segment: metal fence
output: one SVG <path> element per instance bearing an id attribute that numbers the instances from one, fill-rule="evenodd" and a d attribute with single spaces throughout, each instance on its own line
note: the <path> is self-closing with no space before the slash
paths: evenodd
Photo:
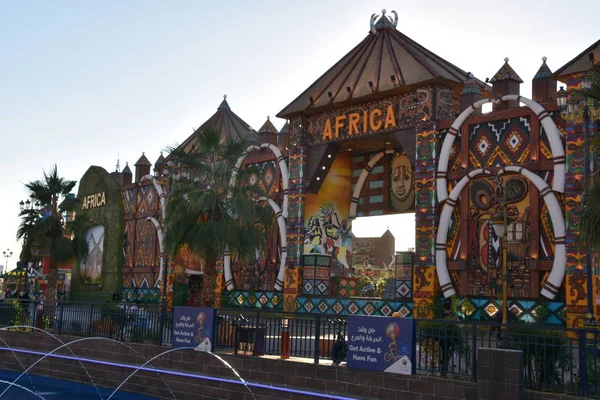
<path id="1" fill-rule="evenodd" d="M 451 377 L 455 379 L 477 380 L 477 349 L 482 347 L 515 349 L 523 351 L 525 382 L 530 389 L 574 394 L 590 397 L 600 397 L 600 332 L 520 323 L 502 328 L 497 324 L 476 321 L 438 320 L 416 320 L 415 360 L 417 373 Z M 347 317 L 340 315 L 295 313 L 267 310 L 217 309 L 216 349 L 251 355 L 263 355 L 310 358 L 316 363 L 329 359 L 332 346 L 338 333 L 347 334 Z M 154 307 L 133 309 L 111 304 L 72 303 L 58 302 L 28 302 L 6 301 L 0 304 L 0 327 L 19 325 L 33 326 L 59 334 L 112 337 L 117 340 L 152 343 L 166 345 L 171 344 L 172 324 L 172 309 Z"/>

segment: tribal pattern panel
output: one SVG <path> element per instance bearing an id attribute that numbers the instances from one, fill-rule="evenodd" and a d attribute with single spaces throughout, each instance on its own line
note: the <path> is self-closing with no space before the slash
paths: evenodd
<path id="1" fill-rule="evenodd" d="M 289 137 L 290 149 L 288 161 L 289 177 L 288 211 L 287 228 L 287 265 L 285 269 L 284 288 L 284 310 L 290 312 L 296 312 L 296 303 L 295 299 L 302 289 L 301 283 L 302 279 L 301 267 L 302 263 L 301 257 L 304 249 L 304 228 L 306 192 L 306 181 L 304 176 L 307 164 L 307 158 L 304 134 L 307 123 L 298 117 L 290 122 L 290 132 Z"/>
<path id="2" fill-rule="evenodd" d="M 283 307 L 283 303 L 281 295 L 275 292 L 265 291 L 232 291 L 227 296 L 228 306 L 235 308 L 243 308 L 274 309 L 281 310 Z"/>
<path id="3" fill-rule="evenodd" d="M 338 297 L 350 297 L 358 295 L 357 288 L 357 278 L 349 277 L 333 277 L 332 280 L 332 295 Z"/>
<path id="4" fill-rule="evenodd" d="M 540 298 L 536 300 L 510 299 L 508 308 L 516 315 L 519 321 L 530 323 L 538 322 L 537 323 L 553 325 L 563 325 L 566 323 L 565 308 L 565 303 L 558 301 L 547 301 Z M 468 309 L 466 317 L 471 320 L 477 320 L 486 321 L 493 320 L 502 307 L 499 300 L 487 298 L 476 298 L 467 299 L 471 303 Z"/>
<path id="5" fill-rule="evenodd" d="M 125 215 L 131 214 L 135 214 L 136 208 L 135 204 L 137 188 L 133 188 L 133 189 L 124 190 L 121 192 L 124 211 Z"/>
<path id="6" fill-rule="evenodd" d="M 298 312 L 303 312 L 325 314 L 350 315 L 390 316 L 395 312 L 399 312 L 402 317 L 407 318 L 412 317 L 412 303 L 392 300 L 379 300 L 339 298 L 315 298 L 300 296 L 296 299 Z"/>
<path id="7" fill-rule="evenodd" d="M 276 163 L 275 159 L 261 163 L 251 164 L 248 166 L 249 172 L 247 180 L 247 185 L 257 185 L 265 194 L 267 196 L 272 198 L 274 193 L 279 189 L 277 183 L 277 176 L 278 178 Z"/>
<path id="8" fill-rule="evenodd" d="M 123 245 L 124 263 L 124 267 L 128 268 L 132 268 L 134 265 L 134 252 L 135 230 L 136 220 L 133 219 L 125 221 L 124 240 Z"/>
<path id="9" fill-rule="evenodd" d="M 311 295 L 326 296 L 330 295 L 330 266 L 303 266 L 303 276 L 302 295 Z"/>
<path id="10" fill-rule="evenodd" d="M 139 186 L 137 194 L 137 213 L 141 214 L 159 209 L 159 197 L 153 185 L 149 184 L 150 185 Z"/>
<path id="11" fill-rule="evenodd" d="M 136 220 L 135 245 L 135 256 L 133 268 L 134 287 L 144 287 L 143 285 L 150 287 L 154 287 L 155 281 L 155 275 L 158 271 L 157 242 L 157 237 L 154 225 L 143 219 Z"/>
<path id="12" fill-rule="evenodd" d="M 509 165 L 521 165 L 528 162 L 530 158 L 531 148 L 530 141 L 531 137 L 530 120 L 530 116 L 523 116 L 506 120 L 470 125 L 469 128 L 469 141 L 470 145 L 469 158 L 469 169 L 488 168 Z"/>
<path id="13" fill-rule="evenodd" d="M 412 283 L 414 311 L 415 318 L 432 318 L 431 312 L 434 298 L 439 289 L 439 285 L 435 271 L 435 241 L 439 219 L 437 209 L 435 172 L 438 147 L 437 132 L 430 129 L 423 129 L 418 131 L 416 136 L 415 189 L 416 205 L 415 209 L 416 229 L 415 241 L 416 249 L 416 257 L 413 269 L 413 279 Z"/>
<path id="14" fill-rule="evenodd" d="M 410 252 L 405 252 L 401 253 L 397 253 L 396 256 L 395 287 L 395 298 L 406 301 L 410 301 L 412 298 L 412 274 L 414 263 L 414 253 Z"/>
<path id="15" fill-rule="evenodd" d="M 448 230 L 447 245 L 447 257 L 449 261 L 456 261 L 460 259 L 461 240 L 460 235 L 461 226 L 460 214 L 461 204 L 460 200 L 457 201 L 452 213 L 450 223 Z"/>
<path id="16" fill-rule="evenodd" d="M 451 151 L 449 158 L 448 169 L 450 171 L 457 171 L 460 169 L 461 165 L 460 147 L 461 143 L 462 130 L 459 129 L 456 137 L 454 141 L 452 146 Z M 448 129 L 442 129 L 440 132 L 440 139 L 439 143 L 444 143 L 445 138 L 448 132 Z"/>
<path id="17" fill-rule="evenodd" d="M 155 289 L 145 288 L 123 288 L 120 292 L 120 296 L 128 302 L 134 302 L 138 300 L 143 303 L 152 304 L 158 304 L 160 301 L 160 294 L 159 290 Z"/>
<path id="18" fill-rule="evenodd" d="M 499 237 L 495 233 L 491 219 L 499 213 L 500 207 L 493 202 L 494 194 L 498 192 L 497 184 L 493 180 L 486 178 L 476 178 L 470 182 L 468 190 L 467 256 L 468 295 L 495 297 L 501 293 L 502 271 L 501 249 Z M 531 293 L 530 273 L 529 268 L 531 232 L 530 214 L 529 183 L 526 179 L 517 175 L 513 175 L 502 178 L 500 182 L 508 193 L 506 201 L 508 211 L 513 218 L 507 228 L 507 248 L 508 293 L 509 297 L 524 297 L 537 296 L 537 293 Z"/>
<path id="19" fill-rule="evenodd" d="M 440 86 L 435 86 L 436 98 L 435 96 L 434 101 L 436 112 L 436 117 L 437 121 L 442 120 L 455 118 L 459 111 L 459 102 L 453 95 L 451 90 L 446 87 Z"/>
<path id="20" fill-rule="evenodd" d="M 584 147 L 584 126 L 577 124 L 569 124 L 566 129 L 566 162 L 567 168 L 564 197 L 565 201 L 567 269 L 564 284 L 565 294 L 569 319 L 569 324 L 575 326 L 580 323 L 582 315 L 586 312 L 587 300 L 587 284 L 585 271 L 587 267 L 585 254 L 579 243 L 579 239 L 582 208 L 582 194 L 584 187 L 585 160 Z"/>
<path id="21" fill-rule="evenodd" d="M 544 128 L 540 124 L 540 152 L 546 160 L 552 160 L 552 154 L 548 138 Z M 564 149 L 566 135 L 565 122 L 561 117 L 560 112 L 553 111 L 549 113 L 553 121 L 558 129 L 561 136 L 562 144 Z"/>

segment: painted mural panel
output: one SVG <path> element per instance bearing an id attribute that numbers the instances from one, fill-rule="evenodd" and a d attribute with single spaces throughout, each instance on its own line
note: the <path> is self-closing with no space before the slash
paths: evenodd
<path id="1" fill-rule="evenodd" d="M 271 160 L 260 163 L 255 163 L 248 166 L 249 173 L 247 179 L 247 185 L 257 185 L 267 196 L 272 197 L 273 193 L 279 190 L 279 187 L 276 183 L 277 173 L 276 160 Z"/>
<path id="2" fill-rule="evenodd" d="M 396 153 L 384 155 L 378 161 L 370 170 L 360 192 L 357 213 L 357 217 L 414 212 L 414 197 L 415 175 L 412 160 L 405 154 Z M 362 174 L 369 169 L 368 164 L 374 157 L 380 155 L 380 151 L 368 154 L 363 154 L 352 157 L 352 185 L 353 191 Z"/>
<path id="3" fill-rule="evenodd" d="M 96 225 L 88 229 L 85 236 L 88 246 L 88 257 L 86 261 L 81 263 L 80 268 L 80 283 L 83 285 L 92 286 L 101 285 L 102 270 L 104 246 L 104 226 L 100 225 Z"/>
<path id="4" fill-rule="evenodd" d="M 390 185 L 390 190 L 391 194 L 390 199 L 393 212 L 403 213 L 405 212 L 414 211 L 415 195 L 414 191 L 415 175 L 412 163 L 408 156 L 405 154 L 395 154 L 391 162 Z"/>
<path id="5" fill-rule="evenodd" d="M 529 161 L 531 150 L 531 129 L 529 116 L 524 116 L 506 120 L 496 121 L 478 124 L 469 125 L 469 141 L 470 145 L 469 158 L 469 168 L 472 169 L 510 165 L 521 165 Z"/>
<path id="6" fill-rule="evenodd" d="M 529 266 L 530 252 L 530 215 L 529 182 L 524 178 L 517 175 L 512 175 L 501 178 L 498 182 L 488 178 L 475 179 L 469 184 L 468 201 L 468 216 L 467 220 L 468 238 L 467 248 L 468 292 L 471 295 L 495 297 L 502 293 L 502 258 L 501 239 L 495 233 L 491 219 L 500 212 L 498 183 L 503 186 L 507 197 L 507 213 L 510 219 L 507 231 L 508 251 L 507 255 L 508 281 L 508 293 L 510 297 L 531 297 L 531 286 Z"/>
<path id="7" fill-rule="evenodd" d="M 332 256 L 332 273 L 336 276 L 346 276 L 351 273 L 351 266 L 350 262 L 352 254 L 351 224 L 348 218 L 351 194 L 351 157 L 347 154 L 340 154 L 336 158 L 318 193 L 306 195 L 304 253 L 328 254 Z"/>

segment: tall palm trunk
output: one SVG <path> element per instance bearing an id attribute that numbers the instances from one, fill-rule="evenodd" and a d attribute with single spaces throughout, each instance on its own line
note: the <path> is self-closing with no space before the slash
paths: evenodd
<path id="1" fill-rule="evenodd" d="M 58 266 L 52 257 L 50 257 L 49 270 L 47 276 L 47 281 L 46 300 L 57 300 L 57 282 Z"/>
<path id="2" fill-rule="evenodd" d="M 217 261 L 213 258 L 206 260 L 204 268 L 204 274 L 203 278 L 201 294 L 202 304 L 205 307 L 214 307 L 215 301 L 215 286 L 217 274 L 216 262 Z"/>

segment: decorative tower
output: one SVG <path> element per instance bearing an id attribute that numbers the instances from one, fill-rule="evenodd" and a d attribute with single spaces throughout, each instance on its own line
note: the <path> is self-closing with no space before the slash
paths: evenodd
<path id="1" fill-rule="evenodd" d="M 548 57 L 542 57 L 543 62 L 532 81 L 532 94 L 533 100 L 539 103 L 548 103 L 554 100 L 556 89 L 556 80 L 552 77 L 552 72 L 546 63 Z"/>
<path id="2" fill-rule="evenodd" d="M 277 144 L 278 148 L 282 151 L 287 151 L 289 147 L 288 146 L 288 141 L 289 125 L 290 127 L 289 121 L 286 121 L 286 122 L 280 131 L 277 140 Z"/>
<path id="3" fill-rule="evenodd" d="M 128 162 L 126 162 L 126 165 L 121 174 L 122 174 L 123 184 L 124 185 L 131 184 L 132 182 L 132 172 L 128 164 Z"/>
<path id="4" fill-rule="evenodd" d="M 494 98 L 496 98 L 511 94 L 518 95 L 520 94 L 520 85 L 523 81 L 508 63 L 509 58 L 504 58 L 505 63 L 495 74 L 490 81 L 492 84 L 492 94 Z M 519 107 L 519 102 L 513 100 L 493 105 L 493 112 Z"/>
<path id="5" fill-rule="evenodd" d="M 162 150 L 159 157 L 155 163 L 154 168 L 154 172 L 155 176 L 168 175 L 167 163 L 163 155 Z"/>
<path id="6" fill-rule="evenodd" d="M 142 177 L 150 173 L 150 169 L 152 165 L 148 159 L 146 158 L 145 153 L 142 153 L 142 155 L 134 165 L 135 167 L 135 183 L 139 183 Z"/>
<path id="7" fill-rule="evenodd" d="M 474 103 L 479 100 L 483 97 L 480 88 L 476 83 L 473 74 L 469 72 L 466 79 L 464 87 L 460 94 L 460 110 L 461 112 L 468 108 Z M 477 114 L 481 113 L 481 108 L 475 110 L 473 114 Z"/>
<path id="8" fill-rule="evenodd" d="M 277 143 L 277 136 L 279 133 L 275 127 L 270 120 L 270 116 L 267 116 L 267 119 L 263 125 L 258 131 L 258 139 L 259 143 L 268 143 L 276 145 Z"/>

